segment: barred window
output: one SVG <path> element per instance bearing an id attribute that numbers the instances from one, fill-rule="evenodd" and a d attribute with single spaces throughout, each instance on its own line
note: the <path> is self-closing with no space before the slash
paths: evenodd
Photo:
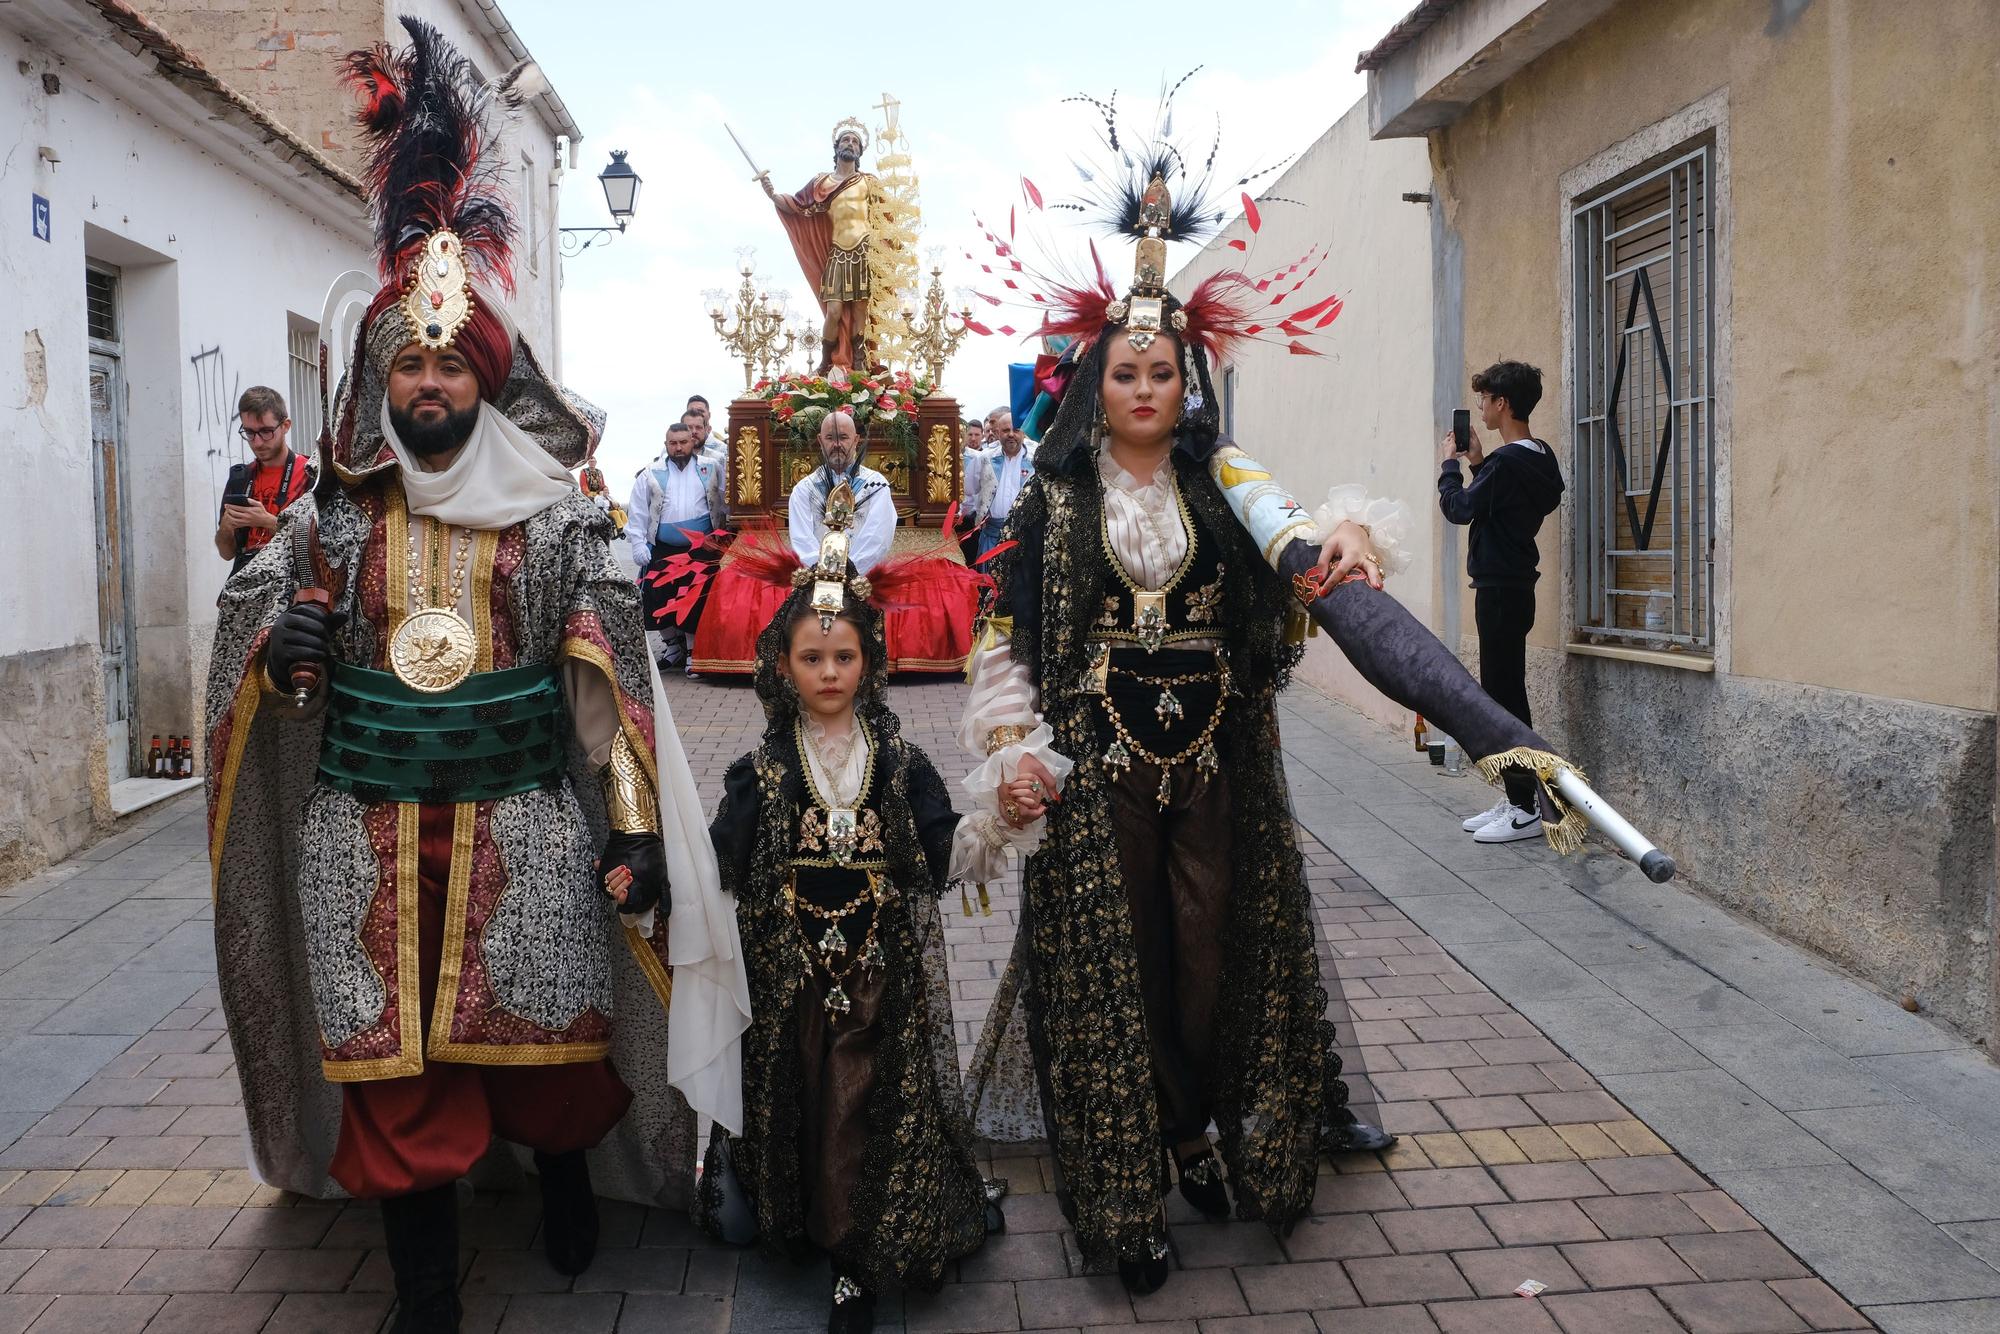
<path id="1" fill-rule="evenodd" d="M 1578 637 L 1708 654 L 1714 646 L 1715 549 L 1713 143 L 1705 140 L 1677 148 L 1664 160 L 1573 203 L 1575 335 L 1574 591 Z"/>
<path id="2" fill-rule="evenodd" d="M 121 340 L 117 312 L 117 291 L 118 277 L 114 272 L 88 267 L 85 272 L 87 329 L 89 338 L 100 343 L 115 344 Z"/>
<path id="3" fill-rule="evenodd" d="M 290 441 L 293 448 L 303 454 L 310 454 L 320 433 L 322 420 L 318 356 L 318 328 L 295 315 L 288 320 L 288 402 L 293 423 Z"/>

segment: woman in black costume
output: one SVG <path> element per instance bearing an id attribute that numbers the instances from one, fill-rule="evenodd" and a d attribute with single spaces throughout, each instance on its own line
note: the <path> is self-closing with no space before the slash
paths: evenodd
<path id="1" fill-rule="evenodd" d="M 1281 763 L 1274 700 L 1298 654 L 1284 634 L 1292 593 L 1228 509 L 1210 467 L 1219 431 L 1210 360 L 1230 339 L 1254 332 L 1247 278 L 1223 274 L 1180 303 L 1163 288 L 1165 238 L 1199 234 L 1205 205 L 1167 197 L 1178 160 L 1165 151 L 1139 161 L 1140 179 L 1116 198 L 1116 229 L 1140 235 L 1135 284 L 1121 296 L 1106 282 L 1055 290 L 1042 332 L 1074 335 L 1065 393 L 1037 454 L 1037 476 L 1017 500 L 995 576 L 997 591 L 972 663 L 972 691 L 960 740 L 986 764 L 967 781 L 1011 827 L 1046 828 L 1046 844 L 1027 863 L 1017 945 L 974 1063 L 972 1099 L 983 1129 L 1026 1121 L 1037 1103 L 1053 1145 L 1064 1206 L 1093 1267 L 1116 1265 L 1130 1289 L 1148 1293 L 1168 1276 L 1162 1195 L 1170 1179 L 1203 1214 L 1241 1216 L 1286 1229 L 1309 1208 L 1320 1152 L 1384 1148 L 1392 1138 L 1351 1116 L 1320 978 L 1310 900 Z M 1361 525 L 1342 521 L 1323 542 L 1328 583 L 1352 577 L 1380 588 L 1380 554 Z M 1024 1035 L 1032 1060 L 1008 1050 Z"/>

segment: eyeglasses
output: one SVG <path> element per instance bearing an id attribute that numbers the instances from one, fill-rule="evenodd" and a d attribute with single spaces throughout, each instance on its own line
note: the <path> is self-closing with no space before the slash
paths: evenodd
<path id="1" fill-rule="evenodd" d="M 244 441 L 252 443 L 263 443 L 276 438 L 289 422 L 285 422 L 275 426 L 254 428 L 239 425 L 238 434 Z"/>

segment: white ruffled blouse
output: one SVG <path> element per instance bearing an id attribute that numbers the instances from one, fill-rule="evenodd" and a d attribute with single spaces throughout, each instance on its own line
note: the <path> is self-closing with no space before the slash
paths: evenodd
<path id="1" fill-rule="evenodd" d="M 996 632 L 975 646 L 968 670 L 970 693 L 958 733 L 961 746 L 984 762 L 962 781 L 975 811 L 989 815 L 1025 857 L 1041 845 L 1046 817 L 1016 832 L 999 817 L 999 788 L 1014 777 L 1023 755 L 1034 755 L 1062 785 L 1074 763 L 1053 749 L 1053 731 L 1041 717 L 1038 692 L 1025 665 L 1012 659 L 1009 636 Z M 1112 553 L 1140 588 L 1161 588 L 1185 558 L 1188 535 L 1174 496 L 1171 458 L 1163 458 L 1150 478 L 1138 479 L 1100 451 L 1098 466 L 1104 485 L 1105 526 Z M 1367 524 L 1385 574 L 1406 568 L 1411 557 L 1403 546 L 1409 524 L 1408 510 L 1399 500 L 1371 500 L 1361 485 L 1331 487 L 1327 502 L 1316 511 L 1313 541 L 1322 542 L 1344 519 Z M 987 754 L 985 742 L 994 729 L 1011 725 L 1029 729 L 1025 738 Z"/>

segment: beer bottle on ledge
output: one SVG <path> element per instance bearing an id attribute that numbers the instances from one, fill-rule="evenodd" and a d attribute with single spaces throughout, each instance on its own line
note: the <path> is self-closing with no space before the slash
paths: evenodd
<path id="1" fill-rule="evenodd" d="M 147 778 L 163 778 L 167 776 L 160 735 L 152 735 L 145 773 Z"/>
<path id="2" fill-rule="evenodd" d="M 1416 714 L 1413 732 L 1415 750 L 1421 754 L 1428 754 L 1428 742 L 1426 722 L 1421 714 Z"/>

